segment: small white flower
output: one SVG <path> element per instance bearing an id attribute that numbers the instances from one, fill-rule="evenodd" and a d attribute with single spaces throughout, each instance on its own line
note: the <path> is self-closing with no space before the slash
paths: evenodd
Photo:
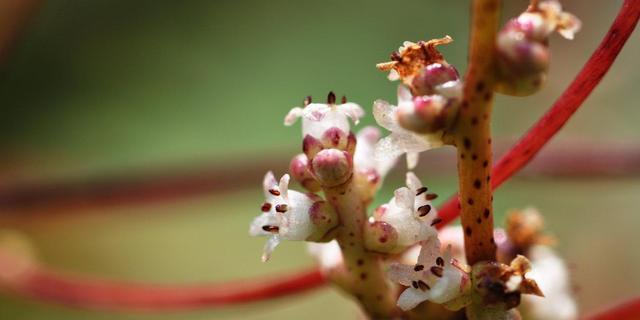
<path id="1" fill-rule="evenodd" d="M 375 173 L 377 179 L 382 180 L 395 164 L 398 158 L 390 158 L 390 157 L 379 159 L 375 157 L 375 147 L 380 135 L 378 129 L 372 126 L 368 126 L 360 130 L 357 135 L 357 142 L 354 154 L 354 168 L 359 172 L 367 174 L 370 173 Z"/>
<path id="2" fill-rule="evenodd" d="M 389 272 L 391 280 L 408 287 L 402 293 L 399 298 L 397 303 L 400 308 L 404 310 L 409 310 L 426 300 L 441 304 L 448 302 L 458 297 L 461 293 L 463 284 L 466 274 L 452 264 L 451 251 L 450 245 L 443 254 L 445 255 L 440 256 L 441 251 L 439 239 L 434 235 L 422 243 L 422 247 L 419 255 L 417 264 L 413 266 L 401 264 L 393 264 Z"/>
<path id="3" fill-rule="evenodd" d="M 265 176 L 263 182 L 264 193 L 266 200 L 262 207 L 263 213 L 254 219 L 250 227 L 250 236 L 268 236 L 269 238 L 264 248 L 262 260 L 267 261 L 270 257 L 272 252 L 282 239 L 291 240 L 305 240 L 314 232 L 314 227 L 309 213 L 315 201 L 306 194 L 292 190 L 288 190 L 289 178 L 289 174 L 284 174 L 278 184 L 272 172 L 268 172 Z"/>
<path id="4" fill-rule="evenodd" d="M 322 272 L 327 273 L 336 268 L 342 265 L 343 261 L 342 252 L 337 241 L 333 240 L 326 243 L 308 243 L 308 251 L 317 261 L 321 268 Z"/>
<path id="5" fill-rule="evenodd" d="M 388 162 L 400 156 L 405 153 L 407 154 L 407 164 L 410 169 L 414 168 L 417 163 L 419 153 L 433 148 L 442 146 L 441 131 L 434 134 L 419 134 L 405 129 L 401 127 L 398 121 L 397 114 L 398 108 L 402 107 L 407 104 L 413 104 L 412 96 L 409 90 L 401 84 L 398 88 L 398 107 L 391 105 L 387 102 L 382 100 L 378 100 L 374 102 L 373 111 L 374 116 L 378 124 L 391 132 L 390 135 L 380 140 L 376 146 L 375 156 L 377 161 L 382 162 Z"/>
<path id="6" fill-rule="evenodd" d="M 570 40 L 574 38 L 575 34 L 581 29 L 581 21 L 574 15 L 563 10 L 561 4 L 555 0 L 549 0 L 545 1 L 541 1 L 538 5 L 537 11 L 526 12 L 522 14 L 517 18 L 517 22 L 523 26 L 528 26 L 530 35 L 540 40 L 546 38 L 555 31 L 565 38 Z"/>
<path id="7" fill-rule="evenodd" d="M 309 135 L 317 139 L 321 139 L 324 133 L 329 129 L 335 127 L 348 134 L 350 130 L 349 117 L 356 125 L 364 115 L 364 111 L 359 105 L 349 102 L 341 104 L 328 103 L 330 104 L 311 103 L 303 107 L 295 107 L 288 112 L 283 123 L 287 126 L 291 126 L 296 122 L 298 118 L 302 118 L 302 127 L 303 137 Z"/>
<path id="8" fill-rule="evenodd" d="M 407 247 L 436 235 L 438 233 L 431 224 L 437 216 L 436 210 L 428 199 L 427 188 L 423 186 L 419 179 L 411 172 L 406 173 L 406 181 L 407 187 L 403 187 L 396 190 L 392 199 L 380 209 L 376 210 L 375 220 L 385 222 L 394 228 L 398 236 L 396 246 Z"/>
<path id="9" fill-rule="evenodd" d="M 529 250 L 528 255 L 532 264 L 532 269 L 528 274 L 528 278 L 535 279 L 540 289 L 544 293 L 545 297 L 540 297 L 532 295 L 524 295 L 522 299 L 533 319 L 540 320 L 544 319 L 565 320 L 572 320 L 578 318 L 577 306 L 572 293 L 568 271 L 566 266 L 562 259 L 551 249 L 547 246 L 541 245 L 535 245 Z"/>

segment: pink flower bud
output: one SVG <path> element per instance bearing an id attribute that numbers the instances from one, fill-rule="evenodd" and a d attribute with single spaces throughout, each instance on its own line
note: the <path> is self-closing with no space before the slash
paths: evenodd
<path id="1" fill-rule="evenodd" d="M 311 169 L 322 186 L 329 187 L 337 186 L 346 182 L 352 176 L 352 158 L 347 152 L 335 149 L 324 149 L 316 154 L 312 161 Z"/>
<path id="2" fill-rule="evenodd" d="M 413 94 L 417 96 L 437 94 L 436 87 L 450 81 L 454 81 L 459 80 L 459 75 L 457 70 L 452 66 L 443 61 L 442 63 L 433 63 L 428 65 L 421 69 L 419 73 L 413 78 L 411 87 Z"/>
<path id="3" fill-rule="evenodd" d="M 374 221 L 366 224 L 365 226 L 364 239 L 366 248 L 370 250 L 381 252 L 394 252 L 394 250 L 400 251 L 405 248 L 401 246 L 397 246 L 398 234 L 394 227 L 383 221 Z"/>
<path id="4" fill-rule="evenodd" d="M 306 135 L 303 140 L 303 151 L 305 155 L 306 155 L 308 159 L 313 159 L 315 155 L 323 149 L 323 147 L 321 141 L 310 135 Z"/>
<path id="5" fill-rule="evenodd" d="M 398 120 L 400 125 L 404 128 L 411 131 L 421 133 L 433 133 L 445 129 L 453 124 L 457 115 L 459 103 L 456 99 L 446 99 L 439 95 L 433 95 L 429 96 L 419 96 L 414 98 L 412 103 L 401 104 L 398 109 Z"/>
<path id="6" fill-rule="evenodd" d="M 291 161 L 289 167 L 289 171 L 292 177 L 306 189 L 312 192 L 320 191 L 321 187 L 309 170 L 308 165 L 308 157 L 304 154 L 297 154 Z"/>

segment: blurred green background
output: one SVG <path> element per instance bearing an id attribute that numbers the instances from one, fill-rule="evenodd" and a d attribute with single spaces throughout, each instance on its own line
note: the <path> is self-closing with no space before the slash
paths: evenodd
<path id="1" fill-rule="evenodd" d="M 395 100 L 395 86 L 373 67 L 406 40 L 419 40 L 451 35 L 455 42 L 441 49 L 449 61 L 464 71 L 468 30 L 468 1 L 119 1 L 57 1 L 46 1 L 0 70 L 0 175 L 5 186 L 15 181 L 50 181 L 133 172 L 143 169 L 207 164 L 220 167 L 237 162 L 251 165 L 266 156 L 279 156 L 284 162 L 300 148 L 300 129 L 281 126 L 284 114 L 309 94 L 321 101 L 331 89 L 370 110 L 373 99 Z M 55 268 L 109 278 L 165 283 L 195 283 L 227 280 L 294 269 L 312 263 L 302 243 L 284 243 L 267 265 L 258 262 L 264 240 L 247 237 L 248 224 L 261 204 L 260 175 L 255 175 L 255 184 L 239 191 L 141 207 L 121 207 L 63 214 L 0 212 L 0 228 L 19 229 L 31 237 L 42 261 Z M 548 229 L 560 239 L 559 249 L 573 268 L 580 308 L 587 312 L 640 291 L 640 252 L 634 247 L 638 242 L 640 178 L 622 175 L 617 177 L 573 178 L 530 177 L 514 179 L 497 192 L 495 202 L 498 222 L 507 209 L 536 205 L 547 217 Z M 136 314 L 83 311 L 0 295 L 0 319 L 298 319 L 354 319 L 354 305 L 334 291 L 323 289 L 299 297 L 259 304 L 204 311 Z M 495 136 L 507 140 L 519 136 L 560 94 L 604 35 L 622 1 L 562 1 L 585 25 L 572 43 L 555 35 L 551 41 L 553 58 L 549 81 L 543 92 L 527 99 L 498 96 L 494 122 Z M 580 141 L 595 148 L 612 143 L 636 142 L 640 137 L 638 99 L 640 41 L 634 34 L 609 74 L 555 142 Z M 455 192 L 455 176 L 427 171 L 421 175 L 432 189 L 443 195 Z M 386 201 L 401 182 L 397 175 L 388 180 L 378 202 Z M 527 1 L 505 1 L 505 17 L 514 16 L 526 6 Z M 369 113 L 363 124 L 374 123 Z"/>

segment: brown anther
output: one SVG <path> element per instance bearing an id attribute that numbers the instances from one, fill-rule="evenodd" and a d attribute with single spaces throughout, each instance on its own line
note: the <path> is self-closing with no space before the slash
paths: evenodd
<path id="1" fill-rule="evenodd" d="M 432 266 L 430 269 L 431 273 L 438 277 L 442 277 L 443 275 L 443 268 L 438 266 Z"/>
<path id="2" fill-rule="evenodd" d="M 416 289 L 420 288 L 419 287 L 419 285 L 417 281 L 412 281 L 412 286 Z"/>
<path id="3" fill-rule="evenodd" d="M 267 232 L 273 233 L 277 233 L 279 232 L 279 228 L 278 226 L 264 225 L 266 226 L 262 226 L 262 229 Z"/>
<path id="4" fill-rule="evenodd" d="M 392 52 L 390 56 L 390 60 L 395 61 L 401 61 L 401 57 L 399 53 L 395 51 L 393 52 Z"/>
<path id="5" fill-rule="evenodd" d="M 275 189 L 269 189 L 269 193 L 275 196 L 280 196 L 280 194 L 281 194 L 279 190 Z"/>
<path id="6" fill-rule="evenodd" d="M 431 226 L 433 226 L 443 221 L 442 220 L 441 218 L 436 218 L 431 222 Z"/>
<path id="7" fill-rule="evenodd" d="M 420 281 L 417 281 L 418 286 L 420 290 L 425 291 L 432 289 L 430 287 L 430 286 L 423 281 L 422 280 L 418 280 Z"/>
<path id="8" fill-rule="evenodd" d="M 280 213 L 283 213 L 287 211 L 288 210 L 288 206 L 285 204 L 278 204 L 277 206 L 276 204 L 275 210 Z"/>
<path id="9" fill-rule="evenodd" d="M 330 104 L 335 104 L 336 100 L 336 96 L 334 92 L 332 91 L 330 91 L 327 97 L 327 103 Z"/>
<path id="10" fill-rule="evenodd" d="M 431 206 L 427 204 L 427 205 L 420 206 L 417 210 L 420 217 L 423 217 L 427 215 L 431 210 Z"/>
<path id="11" fill-rule="evenodd" d="M 417 264 L 416 266 L 415 264 L 414 271 L 417 272 L 422 271 L 424 269 L 424 265 Z"/>
<path id="12" fill-rule="evenodd" d="M 436 199 L 438 196 L 437 194 L 433 193 L 427 193 L 426 196 L 426 200 L 429 201 Z"/>
<path id="13" fill-rule="evenodd" d="M 262 204 L 261 209 L 262 212 L 266 212 L 270 211 L 271 207 L 272 207 L 271 203 L 266 202 Z"/>
<path id="14" fill-rule="evenodd" d="M 341 99 L 341 103 L 343 104 L 347 103 L 347 98 L 344 94 Z"/>
<path id="15" fill-rule="evenodd" d="M 416 196 L 418 196 L 428 191 L 428 188 L 426 187 L 422 187 L 416 190 Z"/>
<path id="16" fill-rule="evenodd" d="M 307 96 L 307 98 L 306 96 L 303 102 L 303 105 L 306 106 L 310 104 L 311 104 L 312 100 L 312 97 L 311 96 Z"/>
<path id="17" fill-rule="evenodd" d="M 442 257 L 438 257 L 436 260 L 436 264 L 441 267 L 444 267 L 444 259 Z"/>

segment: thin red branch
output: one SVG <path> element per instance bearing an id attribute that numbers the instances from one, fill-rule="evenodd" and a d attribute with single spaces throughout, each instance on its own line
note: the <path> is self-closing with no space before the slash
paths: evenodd
<path id="1" fill-rule="evenodd" d="M 608 71 L 638 23 L 640 15 L 640 0 L 625 0 L 616 18 L 598 47 L 573 81 L 554 104 L 505 155 L 501 157 L 493 167 L 492 174 L 492 188 L 495 189 L 526 165 L 551 139 L 566 123 L 582 104 Z M 458 196 L 454 195 L 440 209 L 439 214 L 443 221 L 439 226 L 443 226 L 459 216 Z"/>
<path id="2" fill-rule="evenodd" d="M 15 294 L 33 298 L 43 301 L 54 302 L 76 307 L 93 309 L 130 310 L 157 311 L 208 308 L 268 300 L 302 293 L 325 285 L 328 281 L 317 268 L 301 270 L 277 276 L 240 280 L 228 283 L 188 285 L 183 286 L 117 282 L 66 275 L 38 266 L 27 270 L 7 281 L 0 276 L 0 289 L 7 289 Z"/>
<path id="3" fill-rule="evenodd" d="M 606 309 L 590 315 L 583 317 L 583 320 L 631 320 L 640 319 L 640 297 L 634 297 L 634 298 L 618 304 Z"/>

